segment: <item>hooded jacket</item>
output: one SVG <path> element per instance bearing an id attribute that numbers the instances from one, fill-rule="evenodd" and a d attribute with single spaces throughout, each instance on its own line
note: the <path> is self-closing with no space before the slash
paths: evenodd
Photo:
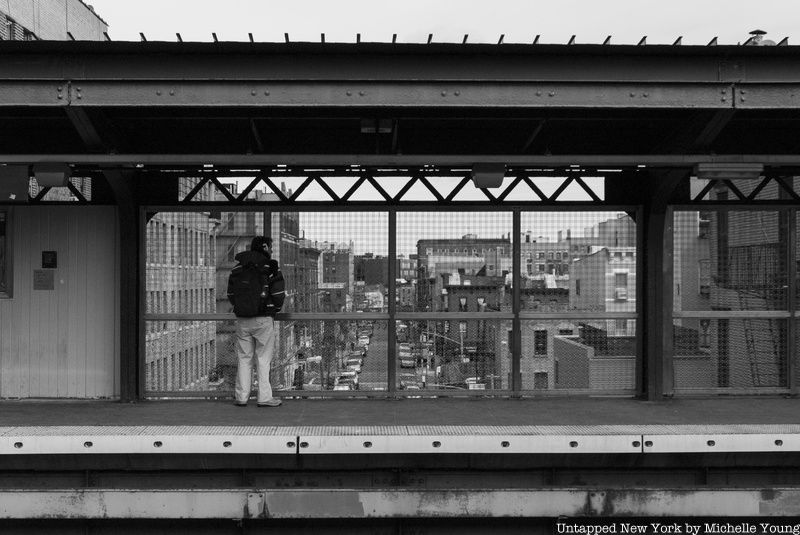
<path id="1" fill-rule="evenodd" d="M 232 272 L 250 263 L 255 264 L 260 270 L 262 274 L 263 288 L 262 293 L 266 295 L 266 299 L 262 299 L 259 316 L 274 316 L 279 312 L 283 305 L 285 297 L 285 282 L 279 267 L 278 262 L 261 252 L 248 250 L 238 253 L 235 257 L 237 263 Z M 234 306 L 234 298 L 229 277 L 227 293 L 229 301 Z"/>

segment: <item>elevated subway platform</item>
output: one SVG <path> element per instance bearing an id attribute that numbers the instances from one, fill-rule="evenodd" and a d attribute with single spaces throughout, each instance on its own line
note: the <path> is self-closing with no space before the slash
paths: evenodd
<path id="1" fill-rule="evenodd" d="M 133 404 L 104 401 L 5 401 L 0 404 L 0 519 L 59 518 L 85 522 L 106 519 L 239 519 L 263 523 L 307 519 L 359 522 L 406 519 L 523 517 L 545 519 L 613 514 L 637 517 L 707 517 L 710 510 L 721 516 L 783 516 L 800 512 L 800 399 L 771 397 L 746 399 L 685 399 L 650 402 L 617 398 L 329 400 L 287 399 L 279 408 L 236 407 L 229 401 L 149 401 Z M 478 522 L 465 532 L 478 533 L 486 527 Z"/>
<path id="2" fill-rule="evenodd" d="M 237 407 L 228 401 L 149 401 L 133 404 L 104 401 L 4 401 L 0 407 L 0 455 L 75 454 L 279 454 L 283 455 L 326 454 L 567 454 L 773 452 L 800 451 L 800 399 L 771 397 L 750 399 L 680 399 L 652 402 L 614 398 L 482 399 L 323 400 L 289 399 L 279 408 Z"/>

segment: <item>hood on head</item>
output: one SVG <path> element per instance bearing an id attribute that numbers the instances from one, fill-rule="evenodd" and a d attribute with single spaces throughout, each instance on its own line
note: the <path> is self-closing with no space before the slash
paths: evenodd
<path id="1" fill-rule="evenodd" d="M 235 260 L 243 265 L 249 263 L 253 263 L 257 265 L 266 265 L 270 259 L 264 254 L 258 251 L 247 251 L 243 251 L 235 255 Z"/>

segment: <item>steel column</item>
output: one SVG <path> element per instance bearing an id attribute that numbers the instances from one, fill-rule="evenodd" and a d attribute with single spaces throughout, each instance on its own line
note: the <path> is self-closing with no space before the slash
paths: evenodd
<path id="1" fill-rule="evenodd" d="M 389 210 L 388 215 L 388 247 L 389 251 L 388 272 L 388 307 L 389 319 L 387 325 L 387 392 L 389 392 L 390 397 L 395 395 L 397 389 L 396 380 L 396 355 L 397 351 L 396 336 L 397 332 L 396 323 L 396 260 L 397 256 L 396 252 L 397 240 L 396 217 L 396 210 Z"/>
<path id="2" fill-rule="evenodd" d="M 520 314 L 521 310 L 521 285 L 522 281 L 521 272 L 521 212 L 518 208 L 512 212 L 512 231 L 513 235 L 512 248 L 512 311 L 514 315 L 512 322 L 512 335 L 513 341 L 511 349 L 512 362 L 511 371 L 511 389 L 514 397 L 519 397 L 522 389 L 521 366 L 522 339 Z"/>
<path id="3" fill-rule="evenodd" d="M 120 354 L 120 399 L 124 402 L 136 401 L 140 394 L 139 374 L 140 362 L 140 344 L 139 323 L 144 316 L 143 301 L 140 297 L 140 273 L 145 259 L 140 256 L 143 228 L 133 189 L 135 178 L 131 173 L 111 170 L 104 173 L 117 201 L 117 207 L 119 231 L 120 293 L 120 308 L 119 312 L 120 330 L 119 346 Z"/>

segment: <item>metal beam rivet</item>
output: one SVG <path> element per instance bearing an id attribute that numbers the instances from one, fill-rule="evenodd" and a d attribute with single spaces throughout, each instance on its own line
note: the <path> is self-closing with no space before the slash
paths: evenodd
<path id="1" fill-rule="evenodd" d="M 15 442 L 14 445 L 15 448 L 20 449 L 23 447 L 23 443 L 21 442 Z"/>
<path id="2" fill-rule="evenodd" d="M 779 439 L 778 440 L 774 440 L 776 441 L 774 442 L 776 446 L 781 446 L 783 445 L 783 441 Z"/>
<path id="3" fill-rule="evenodd" d="M 254 90 L 252 90 L 251 93 L 252 96 L 256 96 L 256 91 Z"/>
<path id="4" fill-rule="evenodd" d="M 455 91 L 454 94 L 456 96 L 460 96 L 460 91 Z"/>
<path id="5" fill-rule="evenodd" d="M 555 92 L 549 92 L 549 96 L 551 97 L 555 96 Z"/>
<path id="6" fill-rule="evenodd" d="M 174 96 L 175 92 L 174 90 L 170 90 L 169 93 L 172 96 Z"/>
<path id="7" fill-rule="evenodd" d="M 365 94 L 365 92 L 363 91 L 359 91 L 359 95 L 362 96 L 366 95 Z"/>
<path id="8" fill-rule="evenodd" d="M 158 91 L 157 89 L 156 93 L 159 97 L 161 95 L 161 91 L 159 89 Z"/>
<path id="9" fill-rule="evenodd" d="M 506 448 L 510 446 L 510 442 L 506 441 L 502 441 L 501 443 L 501 447 Z"/>
<path id="10" fill-rule="evenodd" d="M 708 442 L 707 440 L 707 444 L 710 448 L 711 447 L 715 446 L 715 441 L 713 440 L 709 440 Z"/>
<path id="11" fill-rule="evenodd" d="M 223 447 L 227 448 L 231 447 L 232 443 L 233 442 L 228 441 L 224 441 L 223 443 Z"/>
<path id="12" fill-rule="evenodd" d="M 63 99 L 63 95 L 60 94 L 56 97 L 59 99 Z"/>
<path id="13" fill-rule="evenodd" d="M 372 442 L 368 441 L 365 441 L 363 444 L 364 447 L 367 448 L 371 448 L 372 446 Z"/>
<path id="14" fill-rule="evenodd" d="M 155 441 L 153 444 L 153 445 L 155 448 L 159 448 L 163 445 L 161 441 Z"/>
<path id="15" fill-rule="evenodd" d="M 570 447 L 574 448 L 578 446 L 578 442 L 576 441 L 572 441 L 569 443 Z"/>
<path id="16" fill-rule="evenodd" d="M 435 448 L 439 448 L 441 446 L 441 442 L 438 441 L 434 441 L 432 444 L 433 447 Z"/>
<path id="17" fill-rule="evenodd" d="M 90 448 L 94 445 L 93 444 L 91 441 L 87 441 L 83 444 L 85 448 Z"/>
<path id="18" fill-rule="evenodd" d="M 635 93 L 632 92 L 628 95 L 632 98 L 636 97 L 635 96 Z"/>
<path id="19" fill-rule="evenodd" d="M 742 94 L 746 94 L 747 91 L 743 89 L 740 89 L 740 93 Z"/>
<path id="20" fill-rule="evenodd" d="M 641 446 L 641 442 L 639 441 L 633 441 L 632 444 L 632 446 L 637 448 Z"/>
<path id="21" fill-rule="evenodd" d="M 264 94 L 265 96 L 269 96 L 270 95 L 270 91 L 265 91 Z"/>
<path id="22" fill-rule="evenodd" d="M 442 91 L 441 94 L 443 97 L 447 95 L 447 92 L 446 91 Z"/>
<path id="23" fill-rule="evenodd" d="M 643 93 L 643 97 L 646 98 L 649 96 L 648 93 Z"/>
<path id="24" fill-rule="evenodd" d="M 541 91 L 536 91 L 536 96 L 541 96 L 542 92 L 541 94 Z"/>
<path id="25" fill-rule="evenodd" d="M 308 442 L 302 441 L 304 442 L 300 442 L 300 448 L 308 448 L 309 444 Z"/>
<path id="26" fill-rule="evenodd" d="M 644 447 L 651 447 L 653 446 L 653 442 L 651 441 L 645 441 L 644 445 L 646 446 Z"/>
<path id="27" fill-rule="evenodd" d="M 286 443 L 287 448 L 294 448 L 296 444 L 292 441 L 290 441 Z"/>

